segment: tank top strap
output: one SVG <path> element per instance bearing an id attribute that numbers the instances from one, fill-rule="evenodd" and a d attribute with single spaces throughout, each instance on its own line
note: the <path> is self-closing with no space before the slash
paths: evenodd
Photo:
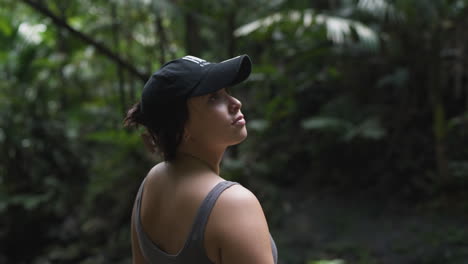
<path id="1" fill-rule="evenodd" d="M 141 183 L 136 197 L 137 201 L 140 201 L 141 199 L 144 186 L 145 180 L 146 182 L 147 177 L 145 177 L 142 181 Z"/>
<path id="2" fill-rule="evenodd" d="M 141 250 L 142 253 L 147 260 L 158 259 L 160 254 L 151 240 L 144 230 L 141 221 L 141 210 L 142 196 L 146 179 L 148 178 L 146 176 L 142 182 L 139 188 L 136 198 L 136 211 L 134 217 L 134 221 L 138 239 Z"/>
<path id="3" fill-rule="evenodd" d="M 204 238 L 204 234 L 208 218 L 217 200 L 223 191 L 234 185 L 239 184 L 236 182 L 224 181 L 217 184 L 207 195 L 199 208 L 197 215 L 195 219 L 191 236 L 191 240 L 195 241 L 202 242 Z"/>

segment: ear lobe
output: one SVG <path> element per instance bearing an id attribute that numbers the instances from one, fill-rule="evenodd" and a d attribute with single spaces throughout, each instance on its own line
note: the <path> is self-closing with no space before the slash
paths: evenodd
<path id="1" fill-rule="evenodd" d="M 145 146 L 151 153 L 155 153 L 156 151 L 156 145 L 151 135 L 147 132 L 141 134 L 141 137 L 143 141 Z"/>
<path id="2" fill-rule="evenodd" d="M 184 129 L 183 140 L 185 142 L 187 142 L 189 140 L 190 136 L 189 132 L 186 132 L 188 131 Z"/>

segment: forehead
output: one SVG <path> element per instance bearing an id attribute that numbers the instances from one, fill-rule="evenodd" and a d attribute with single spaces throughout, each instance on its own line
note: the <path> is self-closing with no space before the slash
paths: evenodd
<path id="1" fill-rule="evenodd" d="M 187 100 L 187 105 L 189 109 L 194 109 L 201 108 L 205 103 L 207 99 L 211 94 L 209 94 L 205 95 L 192 97 Z"/>
<path id="2" fill-rule="evenodd" d="M 207 98 L 212 95 L 215 94 L 225 91 L 225 88 L 218 90 L 204 95 L 191 97 L 187 100 L 190 101 L 202 101 L 206 98 Z"/>
<path id="3" fill-rule="evenodd" d="M 187 104 L 189 109 L 192 108 L 198 109 L 201 108 L 208 108 L 209 106 L 209 100 L 210 96 L 211 96 L 218 93 L 222 93 L 226 92 L 225 88 L 218 90 L 211 93 L 199 96 L 195 96 L 190 98 L 187 100 Z"/>

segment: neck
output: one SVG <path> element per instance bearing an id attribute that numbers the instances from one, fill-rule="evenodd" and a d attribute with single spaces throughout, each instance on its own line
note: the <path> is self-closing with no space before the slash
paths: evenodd
<path id="1" fill-rule="evenodd" d="M 184 159 L 188 158 L 193 160 L 206 166 L 212 171 L 218 175 L 220 174 L 220 163 L 222 159 L 225 149 L 215 151 L 213 150 L 210 151 L 197 149 L 185 148 L 181 148 L 177 154 L 180 159 Z"/>

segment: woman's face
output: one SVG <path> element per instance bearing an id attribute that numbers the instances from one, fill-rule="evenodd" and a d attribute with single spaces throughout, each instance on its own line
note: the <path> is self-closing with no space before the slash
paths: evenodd
<path id="1" fill-rule="evenodd" d="M 228 146 L 237 144 L 246 138 L 247 134 L 245 123 L 246 123 L 240 110 L 242 105 L 240 101 L 230 95 L 226 89 L 222 89 L 213 93 L 205 95 L 190 98 L 187 103 L 188 105 L 189 117 L 186 126 L 186 132 L 189 136 L 189 140 L 195 141 L 198 144 L 209 145 L 216 144 L 214 145 Z"/>

